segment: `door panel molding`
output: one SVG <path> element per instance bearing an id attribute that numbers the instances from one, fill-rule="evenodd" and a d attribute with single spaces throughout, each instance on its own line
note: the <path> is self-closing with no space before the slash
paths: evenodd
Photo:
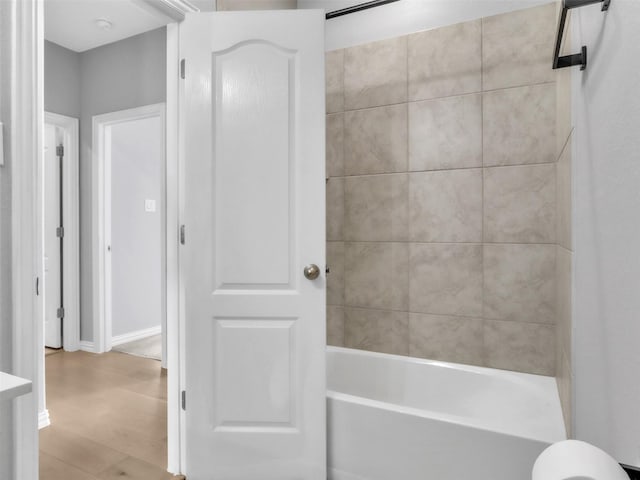
<path id="1" fill-rule="evenodd" d="M 185 425 L 187 452 L 184 473 L 192 480 L 261 478 L 265 480 L 326 480 L 325 274 L 310 279 L 303 276 L 304 265 L 325 263 L 324 87 L 324 18 L 321 11 L 291 11 L 202 13 L 188 16 L 180 27 L 180 46 L 186 74 L 180 82 L 181 223 L 186 226 L 186 242 L 180 249 L 182 323 L 185 336 L 184 350 L 186 403 Z"/>

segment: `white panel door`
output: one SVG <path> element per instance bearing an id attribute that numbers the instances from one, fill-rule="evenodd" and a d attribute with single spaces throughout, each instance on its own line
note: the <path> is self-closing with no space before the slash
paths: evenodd
<path id="1" fill-rule="evenodd" d="M 319 11 L 193 13 L 181 25 L 181 57 L 185 59 L 185 78 L 181 83 L 182 184 L 185 237 L 181 263 L 185 321 L 186 399 L 186 474 L 189 480 L 325 480 L 325 373 L 324 54 L 324 15 Z M 322 271 L 316 279 L 307 279 L 302 270 L 313 263 Z"/>
<path id="2" fill-rule="evenodd" d="M 44 204 L 44 281 L 45 303 L 45 345 L 52 348 L 62 348 L 62 320 L 58 316 L 58 310 L 61 306 L 61 271 L 62 267 L 61 248 L 61 241 L 57 234 L 57 228 L 61 225 L 60 182 L 61 171 L 59 158 L 56 154 L 56 147 L 61 144 L 61 139 L 58 134 L 56 126 L 47 123 L 44 130 L 45 144 L 43 176 Z"/>

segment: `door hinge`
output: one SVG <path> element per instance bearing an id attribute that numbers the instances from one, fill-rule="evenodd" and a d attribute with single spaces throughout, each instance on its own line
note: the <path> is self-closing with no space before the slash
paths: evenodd
<path id="1" fill-rule="evenodd" d="M 185 59 L 181 59 L 180 64 L 180 75 L 181 79 L 185 79 L 186 75 L 186 61 Z"/>
<path id="2" fill-rule="evenodd" d="M 185 225 L 181 225 L 180 230 L 180 243 L 183 245 L 185 245 Z"/>
<path id="3" fill-rule="evenodd" d="M 40 287 L 39 289 L 40 282 L 39 277 L 36 277 L 35 289 L 36 291 L 36 296 L 39 296 L 40 292 Z"/>
<path id="4" fill-rule="evenodd" d="M 181 392 L 181 405 L 182 409 L 186 411 L 186 392 L 187 391 L 183 390 Z"/>
<path id="5" fill-rule="evenodd" d="M 56 236 L 59 238 L 63 238 L 64 236 L 64 227 L 61 226 L 56 228 Z"/>
<path id="6" fill-rule="evenodd" d="M 64 146 L 62 145 L 60 145 L 56 147 L 56 156 L 61 157 L 65 156 L 64 155 Z"/>
<path id="7" fill-rule="evenodd" d="M 63 318 L 64 316 L 64 309 L 63 307 L 59 307 L 57 310 L 56 314 L 57 318 Z"/>

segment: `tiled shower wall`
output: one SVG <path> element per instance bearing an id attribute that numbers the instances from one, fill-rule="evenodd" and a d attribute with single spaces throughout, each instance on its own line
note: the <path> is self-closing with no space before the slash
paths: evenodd
<path id="1" fill-rule="evenodd" d="M 556 24 L 556 6 L 552 4 L 327 53 L 327 177 L 328 343 L 335 345 L 549 375 L 556 373 L 557 263 L 557 205 L 556 74 L 550 67 Z"/>
<path id="2" fill-rule="evenodd" d="M 556 374 L 561 403 L 568 435 L 572 435 L 572 366 L 571 362 L 572 312 L 572 270 L 573 254 L 572 231 L 572 151 L 571 147 L 573 127 L 571 112 L 571 69 L 566 68 L 558 72 L 556 81 L 557 97 L 557 116 L 556 151 L 558 156 L 556 193 L 557 197 L 557 227 L 556 280 L 557 284 L 556 307 Z M 565 41 L 565 54 L 574 53 L 569 41 Z M 568 31 L 565 39 L 571 39 Z M 570 22 L 566 28 L 571 29 Z"/>

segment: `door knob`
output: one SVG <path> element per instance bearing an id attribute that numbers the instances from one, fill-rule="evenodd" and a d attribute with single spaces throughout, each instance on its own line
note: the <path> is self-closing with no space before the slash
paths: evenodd
<path id="1" fill-rule="evenodd" d="M 320 273 L 320 270 L 318 266 L 314 264 L 310 264 L 304 268 L 304 275 L 307 279 L 312 280 L 313 280 L 317 279 Z"/>

